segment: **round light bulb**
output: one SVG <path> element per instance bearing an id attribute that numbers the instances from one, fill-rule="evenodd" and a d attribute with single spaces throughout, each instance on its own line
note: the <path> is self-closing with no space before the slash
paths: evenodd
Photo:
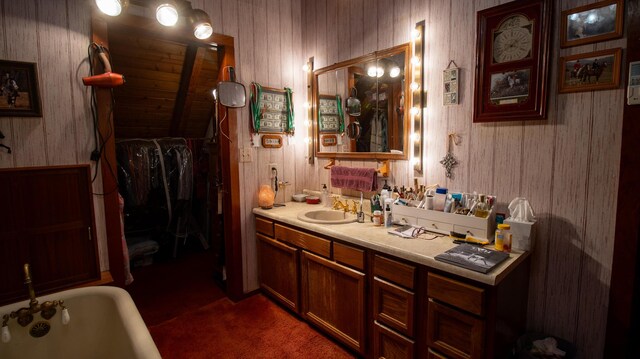
<path id="1" fill-rule="evenodd" d="M 411 59 L 411 63 L 414 65 L 419 65 L 420 63 L 421 62 L 419 57 L 417 56 L 413 56 Z"/>
<path id="2" fill-rule="evenodd" d="M 416 132 L 414 132 L 411 136 L 411 137 L 414 142 L 418 142 L 420 139 L 420 134 Z"/>
<path id="3" fill-rule="evenodd" d="M 156 18 L 158 22 L 164 26 L 168 26 L 168 27 L 176 25 L 178 21 L 178 12 L 174 5 L 167 3 L 158 6 L 156 10 Z"/>
<path id="4" fill-rule="evenodd" d="M 305 120 L 304 123 L 305 126 L 307 127 L 311 127 L 311 121 L 309 120 Z"/>
<path id="5" fill-rule="evenodd" d="M 377 70 L 375 66 L 370 66 L 367 70 L 367 75 L 370 77 L 376 77 Z"/>
<path id="6" fill-rule="evenodd" d="M 384 74 L 384 69 L 381 67 L 377 67 L 376 70 L 376 77 L 382 77 Z"/>
<path id="7" fill-rule="evenodd" d="M 309 137 L 305 137 L 304 140 L 305 144 L 309 144 L 310 140 L 310 138 Z"/>
<path id="8" fill-rule="evenodd" d="M 390 70 L 389 75 L 392 78 L 394 78 L 400 75 L 400 68 L 396 66 L 395 66 Z"/>
<path id="9" fill-rule="evenodd" d="M 411 160 L 411 164 L 414 166 L 418 164 L 420 161 L 421 160 L 417 157 L 413 157 Z"/>
<path id="10" fill-rule="evenodd" d="M 420 113 L 420 109 L 417 107 L 412 107 L 410 110 L 410 114 L 414 116 L 419 114 Z"/>
<path id="11" fill-rule="evenodd" d="M 311 108 L 311 106 L 309 102 L 304 102 L 303 105 L 303 107 L 307 109 Z"/>
<path id="12" fill-rule="evenodd" d="M 96 4 L 100 11 L 109 16 L 117 16 L 121 14 L 123 6 L 122 1 L 118 0 L 96 0 Z"/>
<path id="13" fill-rule="evenodd" d="M 210 24 L 206 23 L 204 23 L 195 27 L 194 32 L 194 36 L 199 39 L 203 40 L 209 38 L 213 33 L 213 29 Z"/>
<path id="14" fill-rule="evenodd" d="M 310 65 L 307 63 L 302 66 L 302 70 L 305 72 L 309 72 L 311 69 Z"/>
<path id="15" fill-rule="evenodd" d="M 412 82 L 410 85 L 410 89 L 413 91 L 415 91 L 419 89 L 420 88 L 420 84 L 416 82 Z"/>
<path id="16" fill-rule="evenodd" d="M 420 38 L 421 32 L 419 29 L 415 28 L 414 28 L 411 35 L 413 39 L 417 39 Z"/>

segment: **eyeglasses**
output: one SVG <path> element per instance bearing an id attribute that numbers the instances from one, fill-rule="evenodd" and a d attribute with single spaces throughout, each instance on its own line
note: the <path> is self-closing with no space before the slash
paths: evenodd
<path id="1" fill-rule="evenodd" d="M 430 230 L 424 227 L 414 227 L 413 231 L 412 231 L 411 235 L 414 239 L 419 237 L 423 239 L 430 240 L 440 237 L 444 236 L 443 235 L 433 232 Z"/>

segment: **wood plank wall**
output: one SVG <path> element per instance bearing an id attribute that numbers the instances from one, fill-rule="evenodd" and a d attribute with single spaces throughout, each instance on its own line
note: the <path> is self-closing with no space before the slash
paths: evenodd
<path id="1" fill-rule="evenodd" d="M 242 232 L 245 292 L 257 288 L 253 217 L 250 210 L 257 205 L 257 187 L 270 182 L 267 163 L 277 163 L 281 169 L 280 179 L 292 184 L 278 195 L 278 202 L 305 188 L 318 189 L 322 183 L 329 183 L 329 171 L 322 169 L 327 160 L 316 159 L 315 165 L 307 165 L 303 105 L 306 89 L 306 76 L 299 68 L 312 55 L 317 68 L 409 41 L 409 31 L 417 21 L 426 20 L 426 85 L 429 92 L 427 118 L 425 124 L 425 174 L 420 183 L 437 183 L 455 190 L 476 191 L 498 195 L 502 209 L 513 196 L 528 197 L 539 218 L 531 279 L 529 305 L 529 328 L 558 335 L 577 344 L 583 357 L 601 356 L 607 308 L 612 252 L 623 101 L 622 90 L 556 95 L 557 56 L 625 46 L 624 39 L 560 50 L 556 34 L 554 40 L 549 118 L 543 121 L 477 125 L 471 124 L 476 12 L 507 0 L 353 0 L 193 0 L 192 5 L 210 14 L 215 32 L 235 37 L 238 78 L 247 86 L 254 80 L 264 86 L 293 88 L 296 113 L 296 136 L 287 139 L 282 149 L 251 148 L 253 161 L 240 164 Z M 87 91 L 79 80 L 89 72 L 85 61 L 90 32 L 90 1 L 80 0 L 55 1 L 38 0 L 0 1 L 0 58 L 39 63 L 43 118 L 0 118 L 0 128 L 7 137 L 3 142 L 15 149 L 11 156 L 0 150 L 0 167 L 87 163 L 93 144 Z M 440 105 L 441 72 L 452 58 L 462 69 L 461 105 L 447 108 Z M 462 143 L 453 150 L 461 164 L 454 170 L 454 179 L 447 179 L 438 161 L 445 155 L 446 134 L 454 131 L 462 136 Z M 238 148 L 251 146 L 248 109 L 239 110 L 238 137 L 233 139 Z M 393 162 L 390 183 L 411 185 L 414 174 L 406 161 Z M 556 4 L 554 33 L 558 33 L 559 11 L 593 2 L 589 0 L 567 0 Z M 101 197 L 95 196 L 98 238 L 105 238 Z M 376 167 L 376 162 L 340 161 L 341 165 Z M 101 268 L 107 268 L 105 250 L 101 246 Z M 93 190 L 102 191 L 99 178 Z"/>
<path id="2" fill-rule="evenodd" d="M 551 81 L 548 119 L 543 121 L 478 124 L 472 124 L 475 57 L 475 32 L 476 12 L 509 1 L 505 0 L 379 0 L 375 1 L 303 0 L 303 52 L 305 57 L 314 56 L 317 68 L 409 41 L 409 29 L 420 20 L 426 20 L 426 88 L 429 94 L 427 117 L 425 124 L 425 174 L 420 183 L 437 183 L 452 190 L 475 191 L 497 195 L 500 209 L 504 211 L 509 201 L 518 195 L 528 198 L 538 217 L 536 243 L 533 255 L 529 302 L 529 328 L 563 337 L 577 345 L 581 357 L 601 357 L 604 343 L 613 243 L 623 105 L 623 89 L 557 95 L 558 56 L 626 46 L 626 38 L 560 50 L 558 38 L 560 11 L 594 2 L 590 0 L 555 1 Z M 451 59 L 462 68 L 460 105 L 448 107 L 441 106 L 442 74 Z M 454 177 L 448 180 L 439 161 L 445 154 L 447 135 L 451 132 L 459 133 L 463 142 L 453 150 L 460 163 L 454 170 Z M 305 166 L 301 172 L 306 174 L 302 187 L 317 189 L 329 180 L 328 171 L 321 169 L 326 160 L 317 160 L 315 166 Z M 393 162 L 391 183 L 411 185 L 414 173 L 405 163 Z M 346 166 L 376 166 L 371 162 L 339 161 Z"/>
<path id="3" fill-rule="evenodd" d="M 78 164 L 89 163 L 90 154 L 95 145 L 89 103 L 90 95 L 80 78 L 88 75 L 89 70 L 86 60 L 90 36 L 90 15 L 92 8 L 89 1 L 79 0 L 59 1 L 37 0 L 24 0 L 18 1 L 0 0 L 0 59 L 37 63 L 40 95 L 42 103 L 42 117 L 0 117 L 0 129 L 6 137 L 1 143 L 11 147 L 13 152 L 9 155 L 4 149 L 0 149 L 0 168 Z M 103 201 L 99 195 L 94 195 L 94 201 L 101 270 L 108 269 Z M 102 193 L 102 181 L 98 170 L 98 176 L 92 188 L 95 193 Z"/>

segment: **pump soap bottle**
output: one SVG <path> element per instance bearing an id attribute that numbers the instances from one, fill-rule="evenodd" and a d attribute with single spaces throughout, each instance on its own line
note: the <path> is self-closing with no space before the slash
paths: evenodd
<path id="1" fill-rule="evenodd" d="M 329 202 L 329 193 L 326 184 L 323 184 L 323 186 L 321 194 L 321 200 L 322 204 L 326 207 L 330 207 L 331 205 Z"/>

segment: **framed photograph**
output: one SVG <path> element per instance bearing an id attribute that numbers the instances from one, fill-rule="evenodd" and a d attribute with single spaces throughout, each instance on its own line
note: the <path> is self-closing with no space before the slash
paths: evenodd
<path id="1" fill-rule="evenodd" d="M 562 93 L 614 89 L 619 88 L 620 82 L 621 54 L 623 50 L 620 48 L 611 49 L 581 54 L 572 55 L 560 58 L 559 63 L 560 75 L 558 92 Z"/>
<path id="2" fill-rule="evenodd" d="M 0 116 L 21 117 L 38 117 L 42 116 L 37 73 L 37 67 L 35 63 L 0 60 L 0 76 L 2 76 L 2 85 L 1 89 L 2 95 L 2 99 L 0 99 Z"/>
<path id="3" fill-rule="evenodd" d="M 459 94 L 459 87 L 458 83 L 459 79 L 459 68 L 449 68 L 443 71 L 443 105 L 447 106 L 452 105 L 458 104 Z"/>
<path id="4" fill-rule="evenodd" d="M 622 37 L 623 33 L 624 0 L 606 0 L 563 11 L 561 15 L 561 47 L 563 48 L 597 42 Z"/>
<path id="5" fill-rule="evenodd" d="M 477 65 L 475 79 L 474 112 L 473 122 L 538 120 L 546 118 L 547 102 L 547 90 L 549 78 L 550 39 L 552 16 L 552 0 L 534 0 L 530 1 L 515 1 L 481 11 L 477 13 L 477 38 L 476 49 Z"/>

